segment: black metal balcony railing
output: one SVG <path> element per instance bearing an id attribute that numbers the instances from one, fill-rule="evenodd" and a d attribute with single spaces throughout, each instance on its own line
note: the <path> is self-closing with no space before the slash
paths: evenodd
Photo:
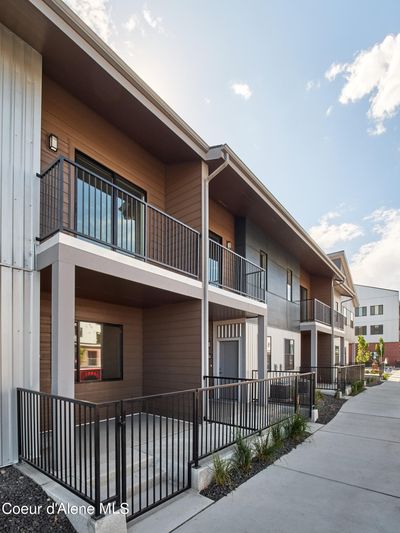
<path id="1" fill-rule="evenodd" d="M 214 241 L 209 240 L 209 283 L 216 286 L 254 299 L 265 303 L 266 274 L 265 270 L 254 263 Z"/>
<path id="2" fill-rule="evenodd" d="M 300 300 L 300 308 L 301 322 L 317 321 L 328 325 L 332 325 L 332 311 L 330 306 L 316 299 L 309 299 L 305 300 Z"/>
<path id="3" fill-rule="evenodd" d="M 344 315 L 335 310 L 333 315 L 334 317 L 334 327 L 338 329 L 343 330 L 344 329 L 345 319 Z"/>
<path id="4" fill-rule="evenodd" d="M 61 156 L 41 176 L 40 238 L 43 240 L 60 230 L 98 243 L 129 255 L 158 264 L 193 277 L 199 278 L 199 232 L 98 175 L 89 171 L 80 165 Z"/>

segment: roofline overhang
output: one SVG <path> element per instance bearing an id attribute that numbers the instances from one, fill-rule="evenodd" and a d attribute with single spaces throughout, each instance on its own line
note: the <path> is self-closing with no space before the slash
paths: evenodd
<path id="1" fill-rule="evenodd" d="M 225 154 L 229 154 L 229 166 L 258 194 L 260 198 L 272 208 L 275 212 L 292 230 L 297 236 L 303 240 L 314 254 L 331 270 L 333 279 L 342 282 L 344 281 L 344 277 L 340 270 L 335 265 L 301 225 L 295 219 L 237 155 L 232 150 L 227 144 L 210 147 L 206 158 L 207 162 L 223 160 Z"/>
<path id="2" fill-rule="evenodd" d="M 132 95 L 166 124 L 204 160 L 209 148 L 207 143 L 146 83 L 77 15 L 61 0 L 28 0 L 37 10 L 85 51 L 89 47 L 94 53 L 90 54 L 93 60 L 97 62 L 104 70 L 110 74 L 126 88 L 129 88 Z M 77 35 L 81 39 L 76 39 Z"/>

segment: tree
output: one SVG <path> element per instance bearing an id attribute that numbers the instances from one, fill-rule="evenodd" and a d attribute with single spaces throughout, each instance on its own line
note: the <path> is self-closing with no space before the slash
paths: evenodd
<path id="1" fill-rule="evenodd" d="M 359 363 L 365 363 L 369 361 L 371 357 L 371 354 L 369 350 L 368 344 L 364 337 L 361 335 L 359 336 L 358 337 L 358 342 L 356 358 L 356 362 Z"/>
<path id="2" fill-rule="evenodd" d="M 382 337 L 380 337 L 378 342 L 375 347 L 375 350 L 378 356 L 378 361 L 381 365 L 383 363 L 385 350 L 384 341 Z"/>

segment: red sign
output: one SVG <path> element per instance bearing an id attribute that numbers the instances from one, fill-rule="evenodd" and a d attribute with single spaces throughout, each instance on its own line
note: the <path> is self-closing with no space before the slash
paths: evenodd
<path id="1" fill-rule="evenodd" d="M 96 381 L 101 380 L 102 374 L 102 369 L 100 368 L 86 368 L 84 369 L 80 369 L 80 381 Z"/>

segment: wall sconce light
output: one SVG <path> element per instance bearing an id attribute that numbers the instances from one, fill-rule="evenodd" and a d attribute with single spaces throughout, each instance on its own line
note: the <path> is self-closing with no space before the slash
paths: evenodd
<path id="1" fill-rule="evenodd" d="M 231 241 L 227 241 L 226 244 L 227 249 L 231 250 L 232 246 L 232 245 Z"/>
<path id="2" fill-rule="evenodd" d="M 58 148 L 58 138 L 56 135 L 52 134 L 50 134 L 48 138 L 49 145 L 49 149 L 55 152 L 57 152 Z"/>

